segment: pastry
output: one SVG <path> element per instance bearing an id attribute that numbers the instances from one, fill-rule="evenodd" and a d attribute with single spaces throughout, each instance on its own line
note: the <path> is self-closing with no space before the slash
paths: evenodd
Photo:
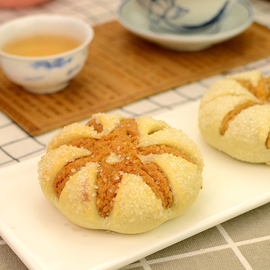
<path id="1" fill-rule="evenodd" d="M 253 70 L 228 76 L 224 79 L 215 82 L 206 92 L 201 101 L 199 111 L 199 127 L 202 135 L 206 142 L 212 146 L 236 159 L 247 162 L 254 163 L 265 163 L 270 165 L 270 77 L 266 78 L 257 70 Z"/>
<path id="2" fill-rule="evenodd" d="M 144 116 L 133 119 L 127 119 L 117 114 L 101 114 L 94 114 L 86 125 L 75 123 L 65 127 L 53 137 L 47 147 L 47 153 L 41 159 L 39 163 L 39 179 L 42 190 L 49 201 L 54 205 L 69 219 L 75 224 L 92 229 L 100 229 L 129 234 L 143 233 L 152 229 L 164 222 L 179 216 L 187 210 L 194 202 L 202 186 L 202 179 L 203 161 L 200 151 L 193 141 L 181 131 L 172 128 L 163 121 Z"/>

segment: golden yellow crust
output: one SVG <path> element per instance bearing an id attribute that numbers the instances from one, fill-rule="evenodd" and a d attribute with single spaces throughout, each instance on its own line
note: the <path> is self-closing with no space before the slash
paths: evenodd
<path id="1" fill-rule="evenodd" d="M 247 162 L 254 163 L 265 163 L 270 165 L 270 150 L 268 146 L 270 134 L 270 82 L 269 78 L 264 78 L 259 71 L 250 71 L 233 75 L 218 81 L 210 87 L 202 99 L 199 110 L 199 127 L 202 135 L 206 142 L 236 159 Z"/>
<path id="2" fill-rule="evenodd" d="M 141 233 L 151 230 L 163 223 L 184 213 L 195 201 L 202 186 L 203 159 L 197 146 L 182 131 L 171 128 L 163 121 L 143 116 L 133 120 L 125 119 L 121 116 L 108 114 L 95 114 L 92 118 L 97 126 L 101 125 L 99 132 L 92 127 L 75 124 L 66 127 L 56 134 L 47 147 L 48 153 L 39 161 L 39 179 L 42 190 L 49 201 L 53 204 L 69 219 L 80 226 L 92 229 L 101 229 L 130 234 Z M 61 190 L 55 193 L 55 179 L 61 184 Z"/>

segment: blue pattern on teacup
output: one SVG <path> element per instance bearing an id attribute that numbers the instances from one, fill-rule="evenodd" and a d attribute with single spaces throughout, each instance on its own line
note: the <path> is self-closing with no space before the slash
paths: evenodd
<path id="1" fill-rule="evenodd" d="M 67 75 L 69 76 L 70 75 L 80 67 L 80 65 L 79 64 L 71 68 L 67 71 Z"/>
<path id="2" fill-rule="evenodd" d="M 34 62 L 34 63 L 30 65 L 35 69 L 43 68 L 47 69 L 60 68 L 64 67 L 64 66 L 72 61 L 72 57 L 67 58 L 69 59 L 62 58 L 58 58 L 52 61 L 46 61 L 46 60 Z"/>
<path id="3" fill-rule="evenodd" d="M 144 10 L 147 10 L 148 14 L 150 23 L 150 29 L 155 32 L 165 32 L 172 31 L 177 32 L 181 31 L 183 32 L 200 31 L 208 28 L 216 24 L 224 15 L 227 7 L 230 1 L 226 1 L 224 4 L 213 18 L 201 24 L 195 25 L 190 25 L 180 24 L 182 25 L 177 24 L 177 20 L 178 20 L 190 12 L 187 8 L 177 5 L 174 0 L 152 0 L 148 1 L 142 0 L 137 0 Z"/>

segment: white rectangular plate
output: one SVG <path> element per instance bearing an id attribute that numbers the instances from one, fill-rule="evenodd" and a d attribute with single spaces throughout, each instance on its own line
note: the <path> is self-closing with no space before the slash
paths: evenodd
<path id="1" fill-rule="evenodd" d="M 128 235 L 114 234 L 102 231 L 83 229 L 73 224 L 68 220 L 53 206 L 46 200 L 40 189 L 37 178 L 37 165 L 39 157 L 0 170 L 0 234 L 30 270 L 93 270 L 117 269 L 157 251 L 191 236 L 252 209 L 260 206 L 270 201 L 270 181 L 269 177 L 270 167 L 266 165 L 250 164 L 235 160 L 207 145 L 201 137 L 197 124 L 197 118 L 199 102 L 195 102 L 156 117 L 155 118 L 164 120 L 173 127 L 181 129 L 193 139 L 199 146 L 205 159 L 204 178 L 204 186 L 193 206 L 184 214 L 178 218 L 165 223 L 150 232 L 138 235 Z"/>

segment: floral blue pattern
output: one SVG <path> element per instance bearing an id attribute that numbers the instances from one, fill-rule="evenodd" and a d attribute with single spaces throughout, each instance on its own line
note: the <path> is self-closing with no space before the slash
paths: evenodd
<path id="1" fill-rule="evenodd" d="M 75 71 L 80 68 L 80 65 L 79 64 L 71 68 L 67 71 L 67 75 L 69 76 L 70 75 Z"/>
<path id="2" fill-rule="evenodd" d="M 41 68 L 50 69 L 57 68 L 61 68 L 72 61 L 72 57 L 70 57 L 66 59 L 64 58 L 58 58 L 52 61 L 45 61 L 47 60 L 42 61 L 38 61 L 32 64 L 31 65 L 32 68 L 37 69 Z"/>
<path id="3" fill-rule="evenodd" d="M 137 0 L 144 10 L 147 10 L 148 15 L 150 20 L 150 24 L 151 30 L 156 32 L 162 30 L 162 26 L 159 24 L 163 23 L 171 28 L 172 31 L 180 31 L 184 32 L 201 30 L 213 25 L 219 21 L 224 15 L 227 7 L 230 1 L 226 1 L 214 17 L 203 23 L 198 25 L 179 25 L 176 21 L 190 12 L 190 11 L 184 7 L 177 5 L 174 0 L 147 0 L 149 1 L 141 0 Z M 165 31 L 168 30 L 166 27 Z"/>

